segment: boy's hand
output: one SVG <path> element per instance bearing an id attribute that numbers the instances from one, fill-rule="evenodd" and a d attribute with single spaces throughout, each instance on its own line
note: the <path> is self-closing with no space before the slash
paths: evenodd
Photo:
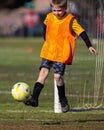
<path id="1" fill-rule="evenodd" d="M 97 55 L 98 53 L 92 46 L 90 48 L 89 46 L 89 50 L 92 54 L 93 53 Z"/>

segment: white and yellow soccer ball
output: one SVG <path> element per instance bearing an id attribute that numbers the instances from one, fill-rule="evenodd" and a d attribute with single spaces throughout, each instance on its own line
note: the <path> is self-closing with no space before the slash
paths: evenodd
<path id="1" fill-rule="evenodd" d="M 28 98 L 29 98 L 29 97 L 31 94 L 31 89 L 29 85 L 23 82 L 19 82 L 15 84 L 14 84 L 12 89 L 11 92 L 13 98 L 18 101 L 23 101 Z"/>

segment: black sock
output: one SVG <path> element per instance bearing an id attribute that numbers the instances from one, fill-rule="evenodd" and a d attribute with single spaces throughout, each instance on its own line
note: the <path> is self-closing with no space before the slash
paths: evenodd
<path id="1" fill-rule="evenodd" d="M 32 99 L 37 100 L 38 100 L 38 98 L 42 89 L 43 89 L 44 85 L 38 82 L 36 82 L 34 86 L 33 92 Z"/>
<path id="2" fill-rule="evenodd" d="M 57 86 L 58 90 L 59 100 L 66 98 L 65 95 L 65 85 L 64 84 L 61 86 Z"/>

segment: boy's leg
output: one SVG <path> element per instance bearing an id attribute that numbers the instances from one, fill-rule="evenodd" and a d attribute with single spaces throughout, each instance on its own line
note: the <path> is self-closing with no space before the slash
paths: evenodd
<path id="1" fill-rule="evenodd" d="M 65 70 L 65 64 L 59 62 L 55 62 L 53 65 L 54 71 L 54 77 L 56 81 L 58 91 L 59 99 L 59 100 L 61 104 L 62 112 L 65 112 L 69 111 L 69 107 L 67 99 L 65 95 L 65 86 L 63 77 Z"/>
<path id="2" fill-rule="evenodd" d="M 59 100 L 61 104 L 62 110 L 62 112 L 68 112 L 70 108 L 68 104 L 67 97 L 66 99 L 65 92 L 65 85 L 64 84 L 61 86 L 57 86 L 58 90 Z"/>
<path id="3" fill-rule="evenodd" d="M 44 85 L 38 82 L 36 82 L 34 86 L 33 92 L 32 99 L 37 100 L 38 100 L 38 98 L 42 89 L 43 89 Z"/>
<path id="4" fill-rule="evenodd" d="M 25 105 L 29 105 L 35 107 L 39 106 L 38 105 L 38 100 L 40 93 L 44 86 L 44 85 L 38 82 L 36 82 L 34 86 L 33 93 L 31 98 L 25 101 L 24 100 Z"/>
<path id="5" fill-rule="evenodd" d="M 65 85 L 63 84 L 62 86 L 58 86 L 57 84 L 59 98 L 60 100 L 65 98 Z"/>
<path id="6" fill-rule="evenodd" d="M 40 67 L 40 71 L 37 81 L 34 86 L 33 93 L 32 97 L 29 99 L 28 99 L 25 101 L 24 102 L 25 105 L 29 105 L 35 107 L 39 106 L 38 105 L 38 100 L 40 93 L 44 86 L 45 81 L 49 73 L 50 67 L 50 61 L 43 59 Z"/>

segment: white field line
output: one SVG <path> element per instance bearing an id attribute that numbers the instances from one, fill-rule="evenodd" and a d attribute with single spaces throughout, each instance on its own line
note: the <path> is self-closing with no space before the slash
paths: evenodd
<path id="1" fill-rule="evenodd" d="M 10 113 L 26 113 L 28 111 L 22 110 L 5 110 L 5 112 Z M 0 112 L 4 112 L 4 110 L 0 110 Z"/>
<path id="2" fill-rule="evenodd" d="M 75 119 L 77 120 L 70 120 L 72 119 L 66 120 L 53 120 L 49 119 L 48 121 L 48 119 L 42 120 L 44 119 L 41 120 L 37 118 L 36 119 L 34 115 L 34 118 L 23 118 L 25 119 L 21 118 L 23 119 L 17 119 L 20 120 L 24 121 L 22 120 L 27 121 L 32 121 L 44 123 L 48 124 L 46 123 L 51 124 L 59 124 L 64 122 L 68 123 L 66 122 L 83 122 L 83 119 L 82 121 L 80 120 Z M 104 120 L 84 120 L 87 122 L 93 122 L 100 123 L 98 122 L 103 123 L 104 123 Z M 28 112 L 26 111 L 22 111 L 14 110 L 16 111 L 12 110 L 8 110 L 7 112 L 11 112 L 15 113 L 14 112 L 19 113 Z M 0 118 L 0 121 L 9 121 L 7 120 L 13 121 L 14 119 L 15 118 L 10 119 L 12 118 L 7 119 L 9 118 Z M 54 112 L 52 111 L 45 111 L 47 110 L 43 111 L 45 110 L 41 110 L 38 112 L 44 112 L 48 113 L 49 112 Z M 77 112 L 81 112 L 79 111 L 73 111 L 70 113 Z M 15 120 L 16 122 L 16 117 Z M 77 110 L 78 110 L 78 109 L 77 108 Z M 1 110 L 0 109 L 0 111 L 1 111 Z M 82 110 L 81 109 L 81 111 L 82 111 Z M 103 115 L 103 112 L 102 113 Z M 96 113 L 95 112 L 95 114 L 96 114 Z"/>
<path id="3" fill-rule="evenodd" d="M 11 94 L 11 92 L 9 91 L 0 91 L 0 94 Z"/>
<path id="4" fill-rule="evenodd" d="M 80 111 L 78 112 L 83 111 L 97 110 L 104 110 L 104 107 L 100 108 L 98 105 L 98 107 L 94 107 L 90 108 L 91 107 L 87 108 L 82 108 L 78 107 L 80 108 L 75 107 L 77 108 L 73 108 L 68 112 L 76 112 Z M 23 110 L 5 110 L 6 113 L 27 113 L 29 111 Z M 37 112 L 42 113 L 54 113 L 54 111 L 52 110 L 38 110 L 40 111 L 36 111 L 37 114 Z M 0 110 L 0 112 L 4 112 L 4 110 Z M 35 115 L 35 112 L 34 113 Z M 103 111 L 103 113 L 104 113 L 104 112 Z M 0 119 L 1 119 L 1 118 L 0 117 Z"/>
<path id="5" fill-rule="evenodd" d="M 10 113 L 27 113 L 29 111 L 23 110 L 5 110 L 5 112 Z M 35 112 L 46 113 L 53 113 L 55 111 L 49 110 L 40 110 Z M 0 110 L 0 112 L 4 112 L 4 110 Z"/>
<path id="6" fill-rule="evenodd" d="M 83 98 L 83 95 L 71 94 L 67 94 L 66 92 L 66 96 L 69 97 L 76 97 Z M 0 91 L 0 94 L 7 94 L 7 95 L 12 93 L 9 91 Z M 53 94 L 54 93 L 50 93 L 46 92 L 48 93 L 41 93 L 41 95 L 47 96 L 48 95 L 52 96 Z M 92 95 L 89 95 L 89 98 L 96 98 L 97 96 L 95 95 L 96 96 Z M 88 98 L 88 95 L 84 95 L 84 98 Z M 101 96 L 99 96 L 99 97 L 103 97 Z"/>

